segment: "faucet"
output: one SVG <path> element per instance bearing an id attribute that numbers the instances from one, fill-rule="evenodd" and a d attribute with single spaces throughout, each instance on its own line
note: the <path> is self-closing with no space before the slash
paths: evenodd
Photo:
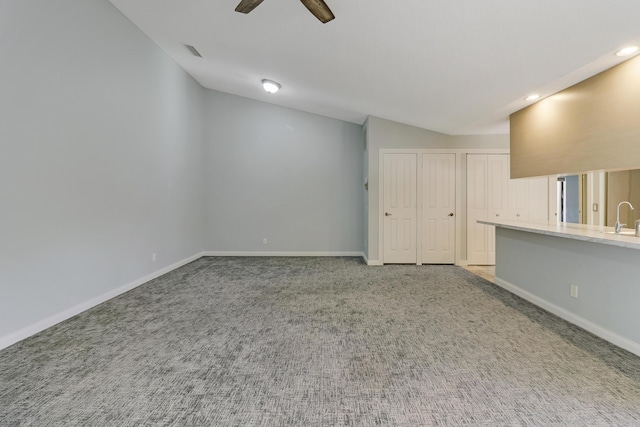
<path id="1" fill-rule="evenodd" d="M 623 226 L 627 224 L 621 224 L 620 221 L 620 206 L 624 204 L 625 204 L 629 205 L 630 209 L 634 211 L 634 209 L 631 203 L 627 201 L 623 201 L 618 204 L 617 209 L 617 219 L 615 225 L 615 234 L 620 234 L 620 232 Z"/>

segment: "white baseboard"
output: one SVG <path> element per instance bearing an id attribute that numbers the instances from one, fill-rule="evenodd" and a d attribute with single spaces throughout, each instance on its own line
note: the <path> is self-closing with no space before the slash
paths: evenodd
<path id="1" fill-rule="evenodd" d="M 8 347 L 59 323 L 137 287 L 143 284 L 204 256 L 306 256 L 310 257 L 315 256 L 323 256 L 330 257 L 347 256 L 360 257 L 364 258 L 368 265 L 379 265 L 366 260 L 366 255 L 362 252 L 228 252 L 204 251 L 170 265 L 124 285 L 58 313 L 41 320 L 31 325 L 4 336 L 0 337 L 0 350 Z"/>
<path id="2" fill-rule="evenodd" d="M 565 320 L 578 326 L 609 342 L 634 354 L 640 356 L 640 344 L 633 341 L 577 315 L 570 311 L 526 291 L 511 283 L 497 277 L 493 278 L 495 284 L 520 297 L 560 317 Z"/>
<path id="3" fill-rule="evenodd" d="M 0 338 L 0 350 L 5 348 L 72 317 L 137 287 L 143 284 L 202 257 L 202 252 L 177 262 L 117 288 L 51 316 L 37 322 L 36 323 L 4 336 Z"/>
<path id="4" fill-rule="evenodd" d="M 202 252 L 202 256 L 216 256 L 223 257 L 227 256 L 248 257 L 264 257 L 268 256 L 281 257 L 339 257 L 343 256 L 364 257 L 364 253 L 360 252 L 289 252 L 267 251 L 207 251 Z"/>
<path id="5" fill-rule="evenodd" d="M 369 266 L 382 266 L 383 264 L 382 262 L 375 260 L 369 260 L 364 252 L 363 254 L 362 252 L 362 257 L 365 264 Z"/>

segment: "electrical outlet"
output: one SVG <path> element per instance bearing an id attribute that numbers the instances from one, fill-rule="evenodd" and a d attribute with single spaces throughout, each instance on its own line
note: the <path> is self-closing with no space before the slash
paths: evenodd
<path id="1" fill-rule="evenodd" d="M 268 240 L 267 238 L 263 238 L 263 244 L 266 245 L 268 244 Z"/>
<path id="2" fill-rule="evenodd" d="M 155 253 L 153 253 L 151 259 L 152 257 L 152 262 L 156 262 L 157 258 L 157 254 Z"/>
<path id="3" fill-rule="evenodd" d="M 578 286 L 573 284 L 571 285 L 570 286 L 570 296 L 574 298 L 578 298 Z"/>

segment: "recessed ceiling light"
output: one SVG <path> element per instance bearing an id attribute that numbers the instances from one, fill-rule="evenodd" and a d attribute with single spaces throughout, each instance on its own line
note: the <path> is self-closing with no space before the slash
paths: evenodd
<path id="1" fill-rule="evenodd" d="M 524 98 L 526 102 L 527 101 L 534 101 L 540 98 L 540 95 L 538 94 L 532 94 Z"/>
<path id="2" fill-rule="evenodd" d="M 281 87 L 282 86 L 278 83 L 267 79 L 262 79 L 262 83 L 264 90 L 270 94 L 276 93 Z"/>
<path id="3" fill-rule="evenodd" d="M 615 53 L 615 55 L 620 57 L 629 56 L 637 52 L 638 52 L 639 48 L 638 46 L 630 46 L 619 50 Z"/>

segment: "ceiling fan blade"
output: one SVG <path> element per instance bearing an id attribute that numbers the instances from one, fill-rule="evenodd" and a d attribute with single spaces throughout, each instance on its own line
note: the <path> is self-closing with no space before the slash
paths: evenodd
<path id="1" fill-rule="evenodd" d="M 332 12 L 323 0 L 301 0 L 305 7 L 317 18 L 323 23 L 327 23 L 335 18 L 334 14 Z"/>
<path id="2" fill-rule="evenodd" d="M 235 9 L 236 12 L 244 13 L 246 14 L 250 12 L 260 4 L 264 0 L 241 0 L 240 2 Z"/>

